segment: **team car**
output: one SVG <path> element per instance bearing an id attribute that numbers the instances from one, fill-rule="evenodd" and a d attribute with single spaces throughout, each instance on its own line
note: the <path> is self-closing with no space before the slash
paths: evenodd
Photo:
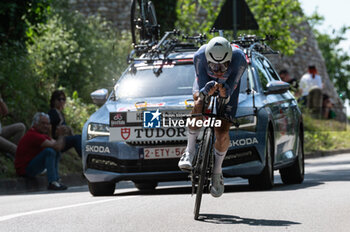
<path id="1" fill-rule="evenodd" d="M 110 93 L 104 88 L 91 93 L 94 102 L 102 106 L 88 119 L 83 128 L 82 137 L 84 174 L 88 182 L 90 193 L 95 196 L 114 194 L 117 181 L 134 181 L 136 187 L 141 190 L 154 190 L 159 182 L 189 180 L 189 174 L 180 170 L 177 164 L 187 144 L 187 130 L 186 123 L 192 123 L 188 116 L 193 106 L 192 89 L 195 78 L 193 56 L 198 48 L 195 43 L 181 43 L 177 40 L 164 39 L 156 48 L 130 60 L 130 65 L 121 76 Z M 289 91 L 289 84 L 282 81 L 267 58 L 263 54 L 273 51 L 264 42 L 254 37 L 247 37 L 233 42 L 246 53 L 248 67 L 241 78 L 239 100 L 235 123 L 230 129 L 230 146 L 223 164 L 223 174 L 225 178 L 234 177 L 247 178 L 251 187 L 259 189 L 271 189 L 274 182 L 274 170 L 279 170 L 282 180 L 286 184 L 301 183 L 304 177 L 303 126 L 302 115 L 295 99 Z"/>

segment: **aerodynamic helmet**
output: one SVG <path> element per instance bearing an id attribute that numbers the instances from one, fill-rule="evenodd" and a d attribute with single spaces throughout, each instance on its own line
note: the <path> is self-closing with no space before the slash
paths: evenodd
<path id="1" fill-rule="evenodd" d="M 229 42 L 225 38 L 218 36 L 210 40 L 206 47 L 205 51 L 205 55 L 208 63 L 221 64 L 223 64 L 227 62 L 230 62 L 232 58 L 232 48 Z"/>

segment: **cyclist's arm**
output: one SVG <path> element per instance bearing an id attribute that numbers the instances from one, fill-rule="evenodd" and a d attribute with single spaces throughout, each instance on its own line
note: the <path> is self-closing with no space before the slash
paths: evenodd
<path id="1" fill-rule="evenodd" d="M 242 76 L 247 67 L 247 64 L 245 56 L 243 52 L 239 49 L 234 49 L 233 52 L 232 56 L 232 60 L 230 64 L 231 73 L 229 77 L 223 86 L 228 90 L 227 95 L 231 96 L 234 91 L 237 87 Z"/>
<path id="2" fill-rule="evenodd" d="M 196 55 L 194 57 L 194 61 L 196 76 L 196 80 L 198 85 L 199 91 L 204 88 L 207 83 L 208 82 L 210 81 L 206 68 L 204 64 L 206 64 L 205 56 L 197 55 L 197 52 Z"/>

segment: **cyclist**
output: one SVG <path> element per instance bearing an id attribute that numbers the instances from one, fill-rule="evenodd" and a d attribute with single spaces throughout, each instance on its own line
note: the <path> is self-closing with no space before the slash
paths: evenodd
<path id="1" fill-rule="evenodd" d="M 196 76 L 193 87 L 194 107 L 191 114 L 201 113 L 204 96 L 211 96 L 218 90 L 220 97 L 225 98 L 225 103 L 224 116 L 232 121 L 235 115 L 238 103 L 240 80 L 242 75 L 246 69 L 247 63 L 243 51 L 237 47 L 233 46 L 223 37 L 213 37 L 208 44 L 201 46 L 194 56 L 194 61 Z M 212 196 L 219 197 L 224 193 L 224 186 L 222 172 L 222 164 L 230 143 L 229 129 L 232 124 L 222 119 L 221 127 L 214 128 L 216 140 L 214 145 L 215 155 L 215 159 L 210 190 Z M 178 164 L 179 168 L 184 171 L 190 171 L 192 168 L 192 162 L 196 150 L 195 146 L 197 137 L 200 131 L 198 127 L 194 127 L 190 126 L 189 129 L 187 147 Z M 202 120 L 202 117 L 197 117 L 196 120 Z"/>

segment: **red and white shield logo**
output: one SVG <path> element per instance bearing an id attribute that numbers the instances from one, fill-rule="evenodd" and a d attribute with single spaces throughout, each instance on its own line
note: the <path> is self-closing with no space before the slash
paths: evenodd
<path id="1" fill-rule="evenodd" d="M 130 128 L 121 128 L 121 135 L 124 140 L 127 140 L 130 136 Z"/>

